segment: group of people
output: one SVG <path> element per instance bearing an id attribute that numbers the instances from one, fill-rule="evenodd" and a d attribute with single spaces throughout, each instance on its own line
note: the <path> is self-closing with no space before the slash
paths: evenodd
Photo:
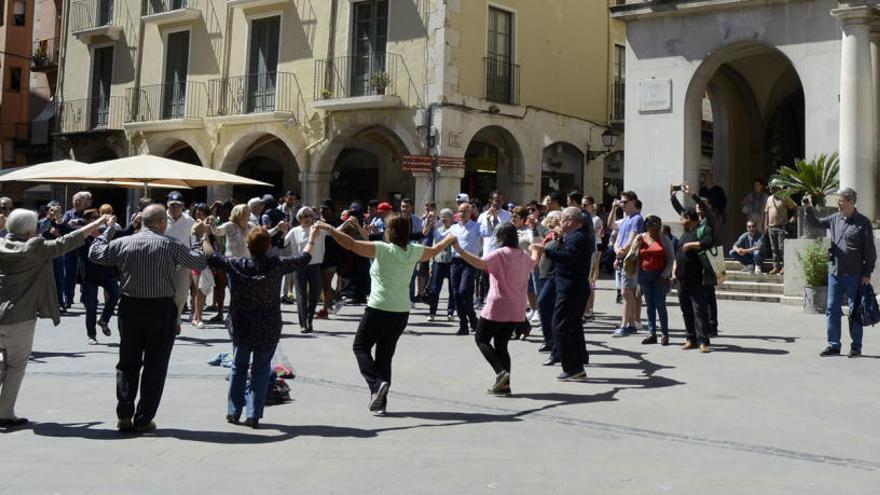
<path id="1" fill-rule="evenodd" d="M 12 206 L 0 197 L 0 328 L 0 426 L 15 426 L 28 421 L 14 415 L 14 406 L 32 344 L 36 318 L 51 318 L 56 325 L 74 297 L 66 298 L 67 256 L 76 256 L 90 344 L 96 341 L 96 326 L 106 334 L 118 299 L 120 354 L 117 368 L 118 430 L 137 433 L 152 431 L 184 305 L 189 304 L 194 327 L 202 326 L 207 294 L 213 290 L 217 315 L 209 321 L 224 321 L 232 339 L 233 359 L 226 420 L 257 428 L 269 386 L 271 362 L 282 331 L 281 305 L 296 302 L 300 331 L 312 333 L 314 322 L 346 304 L 366 304 L 352 346 L 358 365 L 371 393 L 367 409 L 378 415 L 386 413 L 396 346 L 417 303 L 427 303 L 429 321 L 437 321 L 441 288 L 448 286 L 447 320 L 457 320 L 459 336 L 474 334 L 478 348 L 495 373 L 488 394 L 511 395 L 510 340 L 528 336 L 535 321 L 544 335 L 539 351 L 548 354 L 544 365 L 561 364 L 560 381 L 587 381 L 584 322 L 591 319 L 602 248 L 611 255 L 622 304 L 621 322 L 611 336 L 623 337 L 640 331 L 642 299 L 647 309 L 648 334 L 641 343 L 669 345 L 669 321 L 665 301 L 672 282 L 676 282 L 686 335 L 682 348 L 710 352 L 710 337 L 717 335 L 718 315 L 713 284 L 703 253 L 717 246 L 723 193 L 708 180 L 698 195 L 686 183 L 670 187 L 670 201 L 680 220 L 679 237 L 654 214 L 644 219 L 636 192 L 623 191 L 603 220 L 593 199 L 575 191 L 566 196 L 556 192 L 525 205 L 506 203 L 500 191 L 491 192 L 484 210 L 476 212 L 467 193 L 458 194 L 456 211 L 426 203 L 422 215 L 415 214 L 413 201 L 405 197 L 396 208 L 388 202 L 353 203 L 337 217 L 330 199 L 315 208 L 299 205 L 299 196 L 289 191 L 278 205 L 270 194 L 238 205 L 229 201 L 192 205 L 187 213 L 182 193 L 171 191 L 163 205 L 144 198 L 124 229 L 109 208 L 90 209 L 91 195 L 75 194 L 73 208 L 61 216 L 60 205 L 50 204 L 45 215 Z M 832 278 L 828 319 L 829 346 L 821 355 L 840 354 L 840 302 L 844 293 L 854 305 L 859 285 L 868 282 L 876 259 L 870 222 L 855 210 L 856 192 L 846 188 L 839 194 L 840 213 L 819 220 L 807 201 L 807 222 L 832 229 Z M 850 319 L 853 357 L 861 352 L 861 330 Z M 773 223 L 768 201 L 762 227 L 750 217 L 748 234 Z M 758 242 L 749 237 L 750 245 L 737 241 L 733 253 L 747 257 Z M 98 320 L 98 287 L 104 289 L 105 305 Z M 677 192 L 690 196 L 696 207 L 683 207 Z M 232 296 L 224 316 L 226 289 Z"/>

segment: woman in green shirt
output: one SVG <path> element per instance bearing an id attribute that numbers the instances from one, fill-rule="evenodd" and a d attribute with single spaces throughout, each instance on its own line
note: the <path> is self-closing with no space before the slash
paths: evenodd
<path id="1" fill-rule="evenodd" d="M 384 241 L 358 241 L 342 232 L 347 223 L 355 221 L 352 217 L 337 229 L 323 222 L 317 222 L 317 228 L 328 232 L 341 248 L 348 250 L 359 256 L 374 259 L 370 269 L 371 291 L 353 343 L 353 349 L 361 372 L 371 391 L 369 410 L 377 415 L 384 415 L 391 378 L 391 365 L 397 342 L 407 324 L 410 308 L 409 285 L 416 263 L 428 261 L 451 245 L 456 237 L 450 235 L 432 247 L 409 242 L 411 228 L 410 219 L 393 214 L 385 219 Z M 371 351 L 375 345 L 375 358 Z"/>

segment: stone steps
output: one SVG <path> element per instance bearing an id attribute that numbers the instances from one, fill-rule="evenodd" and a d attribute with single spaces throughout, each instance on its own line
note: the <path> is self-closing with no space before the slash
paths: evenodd
<path id="1" fill-rule="evenodd" d="M 784 277 L 780 275 L 771 275 L 767 273 L 772 269 L 772 265 L 767 263 L 762 267 L 765 273 L 760 275 L 742 272 L 742 265 L 734 260 L 725 260 L 727 275 L 727 280 L 721 285 L 716 288 L 716 299 L 721 300 L 733 301 L 779 303 L 785 302 L 784 289 Z M 802 299 L 797 297 L 797 303 L 788 300 L 787 304 L 802 305 Z M 677 293 L 674 289 L 669 295 L 677 300 Z"/>

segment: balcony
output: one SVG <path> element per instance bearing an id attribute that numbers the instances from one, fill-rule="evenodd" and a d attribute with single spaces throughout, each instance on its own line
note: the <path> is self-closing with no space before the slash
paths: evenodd
<path id="1" fill-rule="evenodd" d="M 269 6 L 274 5 L 281 5 L 289 3 L 290 0 L 227 0 L 226 4 L 231 7 L 238 7 L 244 9 L 249 9 L 259 7 Z"/>
<path id="2" fill-rule="evenodd" d="M 402 56 L 388 53 L 376 53 L 371 55 L 359 56 L 346 56 L 325 60 L 316 60 L 315 64 L 313 105 L 315 109 L 348 111 L 357 110 L 391 108 L 421 105 L 420 98 Z"/>
<path id="3" fill-rule="evenodd" d="M 146 23 L 151 23 L 161 27 L 166 24 L 192 22 L 198 20 L 202 15 L 202 0 L 147 0 L 144 12 L 141 19 Z"/>
<path id="4" fill-rule="evenodd" d="M 67 100 L 59 103 L 56 117 L 57 134 L 70 134 L 118 130 L 122 130 L 127 110 L 125 97 L 116 96 Z"/>
<path id="5" fill-rule="evenodd" d="M 124 3 L 113 0 L 78 0 L 71 4 L 70 28 L 73 35 L 86 44 L 104 38 L 115 41 L 121 38 L 122 32 Z"/>
<path id="6" fill-rule="evenodd" d="M 47 39 L 34 42 L 32 52 L 31 70 L 37 72 L 49 72 L 57 69 L 59 58 L 59 38 Z"/>
<path id="7" fill-rule="evenodd" d="M 180 82 L 142 86 L 136 90 L 132 87 L 128 91 L 128 104 L 131 111 L 126 115 L 125 128 L 131 130 L 175 130 L 199 128 L 203 127 L 203 119 L 206 114 L 206 97 L 204 84 L 200 82 L 184 81 Z"/>
<path id="8" fill-rule="evenodd" d="M 519 89 L 520 65 L 510 63 L 506 58 L 490 57 L 484 57 L 484 64 L 485 90 L 485 99 L 490 102 L 511 105 L 519 105 Z"/>
<path id="9" fill-rule="evenodd" d="M 298 81 L 294 74 L 279 72 L 266 72 L 209 81 L 207 87 L 208 117 L 219 118 L 233 122 L 262 122 L 275 120 L 296 122 L 302 108 L 302 95 Z"/>

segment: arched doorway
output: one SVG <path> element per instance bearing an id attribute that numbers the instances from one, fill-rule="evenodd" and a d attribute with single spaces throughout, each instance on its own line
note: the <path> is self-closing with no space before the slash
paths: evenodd
<path id="1" fill-rule="evenodd" d="M 203 166 L 199 157 L 193 148 L 183 141 L 179 141 L 170 147 L 165 153 L 165 157 L 174 160 L 194 165 Z M 202 202 L 208 202 L 207 187 L 200 187 L 189 190 L 181 190 L 180 192 L 184 195 L 187 205 Z M 151 191 L 154 200 L 160 201 L 164 202 L 164 197 L 171 190 L 157 190 Z"/>
<path id="2" fill-rule="evenodd" d="M 687 96 L 690 127 L 685 176 L 696 185 L 701 171 L 712 170 L 716 183 L 724 189 L 727 197 L 723 238 L 727 244 L 744 229 L 745 216 L 739 206 L 741 200 L 751 191 L 753 180 L 759 178 L 766 181 L 780 166 L 792 164 L 795 158 L 803 158 L 805 151 L 805 104 L 803 87 L 794 65 L 782 52 L 771 46 L 755 43 L 739 43 L 720 50 L 704 62 L 693 78 Z"/>
<path id="3" fill-rule="evenodd" d="M 238 175 L 268 183 L 273 186 L 234 186 L 232 194 L 235 202 L 247 202 L 249 198 L 272 194 L 278 201 L 288 190 L 299 191 L 299 169 L 295 158 L 287 146 L 279 139 L 272 135 L 265 135 L 254 142 L 247 151 L 234 173 Z"/>
<path id="4" fill-rule="evenodd" d="M 332 170 L 330 186 L 330 195 L 336 206 L 346 206 L 353 201 L 366 201 L 373 199 L 390 202 L 396 206 L 403 197 L 412 197 L 415 189 L 415 182 L 411 173 L 401 169 L 400 157 L 408 153 L 406 147 L 397 136 L 384 127 L 373 127 L 362 130 L 352 137 L 336 158 Z"/>
<path id="5" fill-rule="evenodd" d="M 575 146 L 565 142 L 559 142 L 546 147 L 543 151 L 541 187 L 541 197 L 556 191 L 566 194 L 575 190 L 582 191 L 584 187 L 583 179 L 584 165 L 584 154 Z"/>
<path id="6" fill-rule="evenodd" d="M 523 164 L 523 156 L 519 145 L 513 135 L 504 128 L 497 126 L 488 126 L 477 132 L 471 140 L 465 154 L 465 173 L 461 183 L 461 191 L 469 194 L 469 196 L 483 202 L 488 198 L 490 192 L 497 189 L 507 198 L 513 201 L 522 201 L 524 192 L 517 185 L 522 176 Z"/>

